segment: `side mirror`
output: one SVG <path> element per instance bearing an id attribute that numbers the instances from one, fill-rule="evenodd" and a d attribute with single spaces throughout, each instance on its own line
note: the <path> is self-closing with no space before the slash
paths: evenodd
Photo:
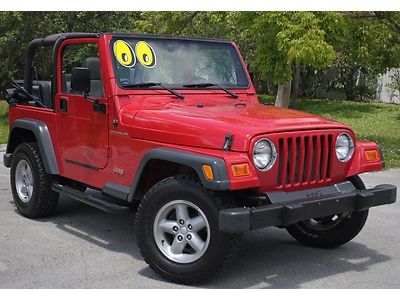
<path id="1" fill-rule="evenodd" d="M 83 93 L 85 96 L 89 94 L 90 90 L 90 71 L 88 68 L 80 67 L 76 67 L 72 69 L 71 82 L 71 90 L 76 92 Z"/>

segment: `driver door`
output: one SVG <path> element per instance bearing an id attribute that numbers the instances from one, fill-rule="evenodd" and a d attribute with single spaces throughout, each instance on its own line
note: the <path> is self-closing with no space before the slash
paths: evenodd
<path id="1" fill-rule="evenodd" d="M 94 109 L 93 100 L 97 99 L 102 103 L 106 103 L 102 79 L 101 66 L 96 43 L 74 43 L 64 46 L 62 52 L 62 86 L 61 93 L 57 93 L 56 99 L 59 136 L 60 136 L 60 145 L 65 173 L 72 178 L 78 178 L 82 180 L 81 175 L 85 174 L 85 170 L 99 170 L 106 167 L 108 160 L 109 141 L 108 136 L 108 116 L 105 112 L 99 111 Z M 91 77 L 89 97 L 85 97 L 82 93 L 77 93 L 71 89 L 71 76 L 73 67 L 84 67 L 89 69 Z"/>

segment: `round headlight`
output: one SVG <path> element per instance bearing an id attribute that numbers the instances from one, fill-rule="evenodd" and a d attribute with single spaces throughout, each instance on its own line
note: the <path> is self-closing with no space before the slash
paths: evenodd
<path id="1" fill-rule="evenodd" d="M 268 170 L 272 167 L 275 162 L 276 158 L 276 150 L 275 146 L 271 140 L 264 138 L 256 142 L 253 149 L 253 161 L 257 169 L 264 171 Z"/>
<path id="2" fill-rule="evenodd" d="M 350 135 L 346 133 L 342 133 L 337 137 L 336 144 L 336 155 L 339 161 L 344 162 L 348 161 L 352 156 L 354 151 L 354 143 Z"/>

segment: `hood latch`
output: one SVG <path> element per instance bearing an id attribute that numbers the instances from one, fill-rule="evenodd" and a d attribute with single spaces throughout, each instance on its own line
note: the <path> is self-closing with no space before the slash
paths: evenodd
<path id="1" fill-rule="evenodd" d="M 233 141 L 233 136 L 234 138 L 233 134 L 226 134 L 225 139 L 224 146 L 223 144 L 222 150 L 225 151 L 229 151 L 232 145 Z"/>

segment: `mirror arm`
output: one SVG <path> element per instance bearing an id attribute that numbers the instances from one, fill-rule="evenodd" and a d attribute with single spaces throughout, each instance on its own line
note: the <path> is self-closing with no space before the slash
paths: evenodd
<path id="1" fill-rule="evenodd" d="M 93 103 L 93 110 L 96 111 L 100 112 L 105 113 L 107 112 L 107 108 L 106 104 L 100 102 L 98 98 L 94 98 L 90 97 L 89 96 L 87 92 L 84 93 L 84 98 Z"/>
<path id="2" fill-rule="evenodd" d="M 94 98 L 90 97 L 89 92 L 84 92 L 84 98 L 89 101 L 93 103 L 97 101 L 99 100 L 96 98 Z"/>
<path id="3" fill-rule="evenodd" d="M 102 103 L 99 103 L 99 99 L 96 99 L 93 103 L 93 110 L 96 111 L 100 112 L 105 113 L 107 112 L 107 108 L 106 104 Z"/>

